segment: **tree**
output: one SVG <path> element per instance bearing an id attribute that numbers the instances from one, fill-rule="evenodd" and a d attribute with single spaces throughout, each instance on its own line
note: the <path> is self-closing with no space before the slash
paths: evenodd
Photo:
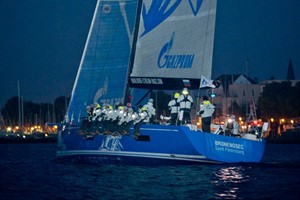
<path id="1" fill-rule="evenodd" d="M 241 106 L 234 100 L 231 104 L 229 108 L 228 108 L 232 115 L 235 115 L 236 117 L 245 116 L 246 114 L 246 107 L 245 109 L 246 105 L 245 104 Z"/>
<path id="2" fill-rule="evenodd" d="M 5 124 L 16 125 L 18 124 L 18 118 L 19 120 L 18 111 L 18 97 L 12 97 L 11 99 L 7 100 L 6 104 L 4 106 L 1 110 L 1 113 L 5 122 Z"/>
<path id="3" fill-rule="evenodd" d="M 274 118 L 278 117 L 291 118 L 300 116 L 300 103 L 299 99 L 300 95 L 300 85 L 299 81 L 294 87 L 289 80 L 284 82 L 279 83 L 273 82 L 275 83 L 268 84 L 264 87 L 263 91 L 258 101 L 258 109 L 261 117 L 265 119 Z"/>
<path id="4" fill-rule="evenodd" d="M 55 117 L 57 122 L 60 122 L 64 120 L 64 116 L 66 115 L 67 110 L 70 99 L 71 98 L 68 98 L 64 96 L 59 96 L 61 97 L 57 97 L 54 102 Z"/>
<path id="5" fill-rule="evenodd" d="M 20 116 L 23 120 L 24 118 L 23 124 L 26 125 L 38 125 L 36 124 L 42 125 L 46 123 L 47 122 L 49 122 L 53 121 L 53 105 L 49 103 L 41 103 L 41 104 L 28 101 L 24 101 L 23 104 L 23 117 Z M 19 99 L 18 97 L 11 97 L 13 98 L 9 99 L 1 110 L 1 113 L 5 122 L 5 124 L 8 124 L 14 126 L 19 125 Z"/>

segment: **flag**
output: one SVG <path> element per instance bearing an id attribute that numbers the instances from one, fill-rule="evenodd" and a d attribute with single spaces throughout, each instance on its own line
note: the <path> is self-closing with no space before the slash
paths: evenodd
<path id="1" fill-rule="evenodd" d="M 185 87 L 191 87 L 190 81 L 187 79 L 183 79 L 184 88 Z"/>
<path id="2" fill-rule="evenodd" d="M 213 80 L 208 79 L 203 76 L 201 76 L 200 88 L 210 87 L 211 88 L 215 88 L 215 85 L 213 84 Z"/>

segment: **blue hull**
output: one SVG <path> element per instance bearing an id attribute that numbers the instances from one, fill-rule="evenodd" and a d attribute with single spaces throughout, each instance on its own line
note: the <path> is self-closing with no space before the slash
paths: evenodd
<path id="1" fill-rule="evenodd" d="M 265 140 L 252 140 L 199 132 L 200 131 L 191 131 L 187 126 L 145 125 L 141 127 L 141 136 L 138 138 L 133 137 L 131 128 L 131 133 L 127 135 L 108 135 L 100 134 L 87 138 L 79 133 L 79 128 L 75 127 L 67 128 L 60 133 L 58 145 L 57 158 L 60 160 L 65 160 L 77 163 L 108 164 L 152 165 L 192 164 L 201 163 L 216 163 L 259 162 L 262 158 L 265 147 Z"/>

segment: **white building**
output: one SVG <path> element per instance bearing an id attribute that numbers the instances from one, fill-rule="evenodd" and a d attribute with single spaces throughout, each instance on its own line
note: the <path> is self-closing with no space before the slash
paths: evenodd
<path id="1" fill-rule="evenodd" d="M 238 117 L 243 117 L 244 121 L 246 118 L 246 113 L 249 113 L 249 109 L 248 106 L 252 99 L 254 100 L 255 104 L 257 104 L 258 99 L 262 91 L 262 85 L 257 83 L 253 80 L 245 75 L 241 74 L 235 74 L 231 75 L 221 75 L 215 79 L 221 82 L 221 86 L 213 91 L 216 96 L 213 100 L 213 102 L 216 106 L 217 110 L 216 117 L 230 115 L 239 115 L 244 114 L 241 116 L 235 116 Z M 236 107 L 231 105 L 236 104 L 240 107 L 239 111 L 234 109 Z M 242 108 L 242 113 L 240 112 Z"/>

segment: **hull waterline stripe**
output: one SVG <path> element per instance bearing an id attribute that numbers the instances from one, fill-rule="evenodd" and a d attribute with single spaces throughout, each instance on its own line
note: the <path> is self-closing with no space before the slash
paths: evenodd
<path id="1" fill-rule="evenodd" d="M 86 150 L 82 151 L 70 150 L 68 151 L 58 151 L 57 153 L 57 157 L 61 157 L 78 155 L 87 155 L 112 156 L 121 156 L 134 157 L 149 158 L 166 159 L 171 160 L 190 161 L 197 162 L 216 163 L 221 163 L 219 162 L 209 160 L 204 156 L 185 155 L 171 154 L 146 153 L 132 152 L 127 152 L 121 151 L 123 152 L 102 151 Z"/>

